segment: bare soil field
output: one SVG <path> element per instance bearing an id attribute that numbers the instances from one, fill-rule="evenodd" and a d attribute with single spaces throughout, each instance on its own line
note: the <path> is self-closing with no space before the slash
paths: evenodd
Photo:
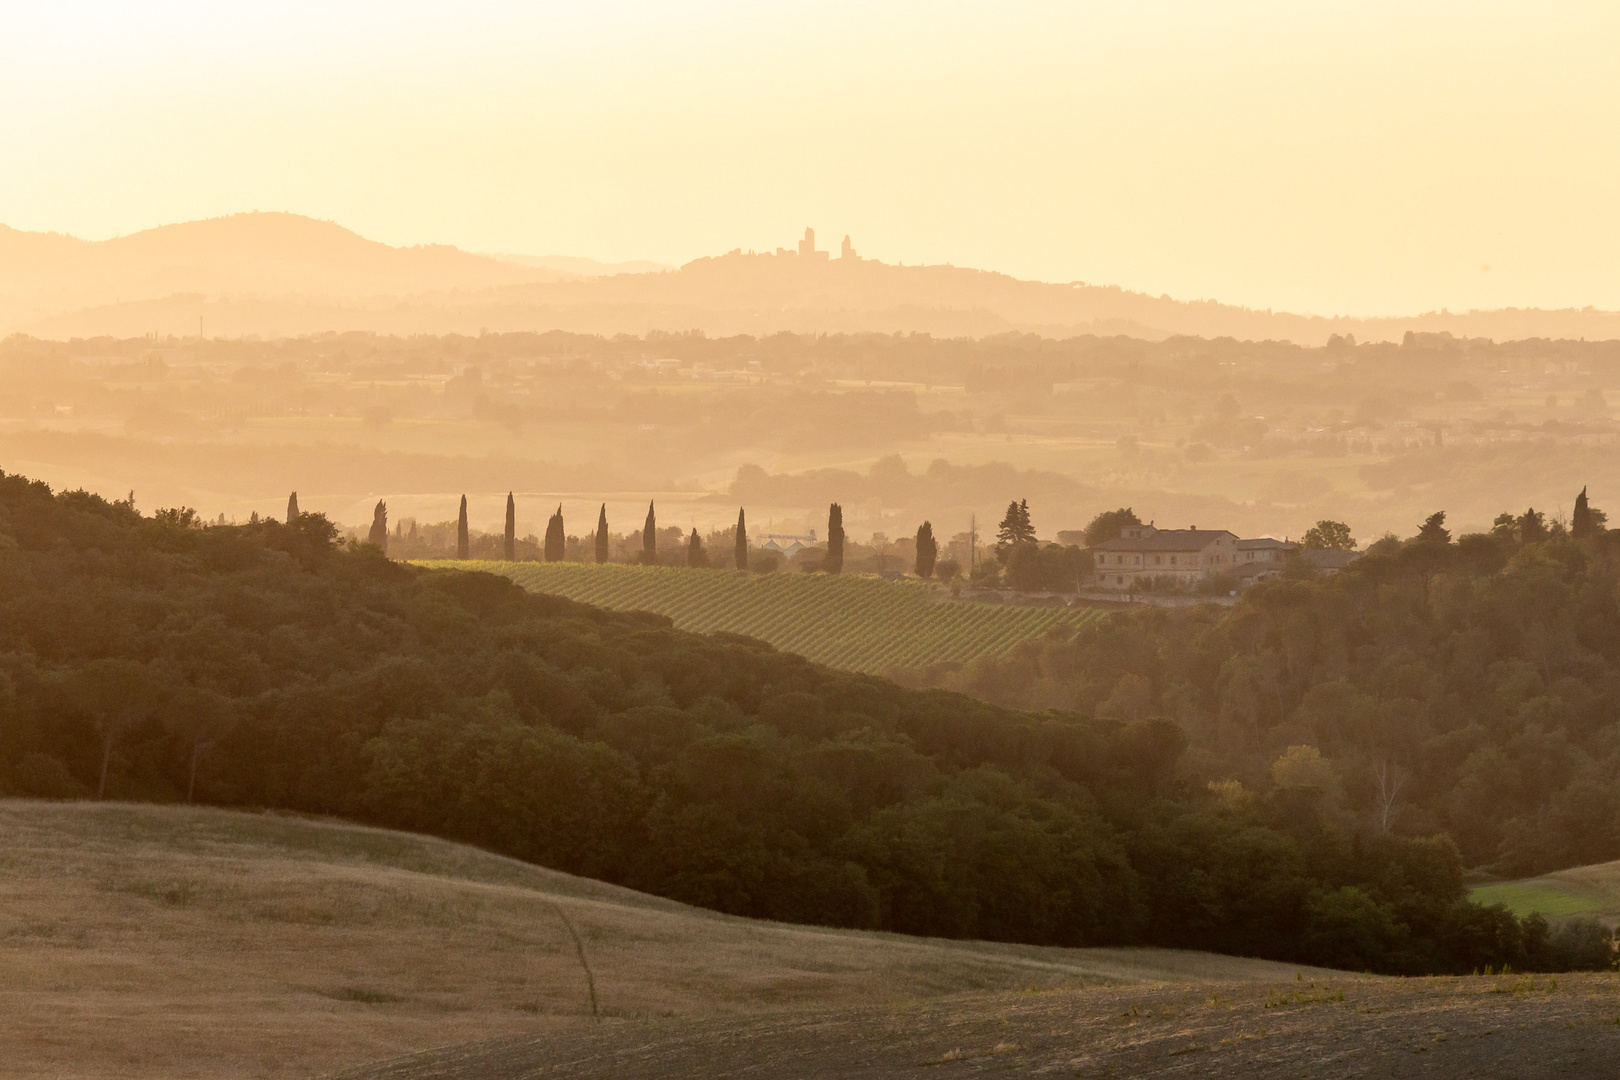
<path id="1" fill-rule="evenodd" d="M 1584 975 L 1411 979 L 1356 977 L 1060 989 L 965 996 L 816 1014 L 776 1014 L 692 1023 L 654 1021 L 449 1048 L 344 1074 L 345 1080 L 538 1080 L 542 1078 L 610 1078 L 633 1080 L 943 1077 L 1007 1074 L 1067 1077 L 1394 1078 L 1417 1077 L 1540 1078 L 1608 1078 L 1620 1074 L 1620 976 Z"/>
<path id="2" fill-rule="evenodd" d="M 746 1052 L 750 1033 L 836 1031 L 810 1019 L 840 1008 L 872 1038 L 908 1017 L 992 1016 L 1009 1003 L 1041 1002 L 1043 991 L 1255 980 L 1268 984 L 1331 973 L 1244 959 L 1152 949 L 1052 949 L 920 939 L 765 923 L 722 916 L 433 839 L 335 822 L 185 807 L 3 800 L 0 811 L 0 1073 L 9 1078 L 311 1077 L 438 1047 L 506 1037 L 550 1060 L 586 1062 L 575 1075 L 616 1075 L 617 1064 L 587 1064 L 615 1044 L 640 1045 L 709 1032 Z M 960 995 L 1014 993 L 977 1004 Z"/>

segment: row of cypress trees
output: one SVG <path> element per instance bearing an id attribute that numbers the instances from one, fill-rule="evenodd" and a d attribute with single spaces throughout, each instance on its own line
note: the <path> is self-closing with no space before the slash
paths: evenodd
<path id="1" fill-rule="evenodd" d="M 831 573 L 841 573 L 845 542 L 841 504 L 834 502 L 829 507 L 827 551 L 822 568 Z M 937 558 L 937 545 L 930 522 L 924 521 L 916 533 L 916 572 L 921 578 L 931 577 Z M 563 561 L 566 551 L 566 538 L 561 503 L 548 521 L 544 542 L 544 559 L 548 562 Z M 657 553 L 655 501 L 650 500 L 642 534 L 642 561 L 648 565 L 657 565 Z M 509 492 L 506 505 L 503 553 L 505 561 L 516 561 L 516 517 L 514 492 Z M 746 571 L 749 566 L 749 549 L 744 508 L 739 508 L 734 544 L 734 566 Z M 388 538 L 386 501 L 378 500 L 367 541 L 386 551 Z M 460 501 L 457 529 L 457 560 L 467 560 L 470 552 L 467 498 L 463 494 Z M 605 502 L 601 507 L 594 539 L 595 562 L 609 562 L 608 527 Z M 687 562 L 690 567 L 708 566 L 708 558 L 695 527 L 688 540 Z M 287 524 L 295 524 L 300 514 L 296 490 L 290 494 L 287 509 Z"/>

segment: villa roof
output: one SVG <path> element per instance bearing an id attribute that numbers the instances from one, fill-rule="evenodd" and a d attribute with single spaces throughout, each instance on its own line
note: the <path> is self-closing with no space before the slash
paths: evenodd
<path id="1" fill-rule="evenodd" d="M 1299 545 L 1290 541 L 1280 540 L 1270 537 L 1262 537 L 1250 539 L 1239 539 L 1236 544 L 1237 550 L 1278 550 L 1291 551 L 1297 549 Z"/>
<path id="2" fill-rule="evenodd" d="M 1099 545 L 1096 550 L 1108 552 L 1163 552 L 1200 551 L 1224 537 L 1236 539 L 1235 535 L 1225 530 L 1178 529 L 1174 530 L 1156 530 L 1145 536 L 1133 539 L 1122 536 Z"/>

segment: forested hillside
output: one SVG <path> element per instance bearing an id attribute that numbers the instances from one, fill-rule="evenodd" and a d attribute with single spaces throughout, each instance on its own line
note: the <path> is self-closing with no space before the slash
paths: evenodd
<path id="1" fill-rule="evenodd" d="M 1279 782 L 1272 763 L 1291 746 L 1313 746 L 1322 756 L 1300 772 L 1336 814 L 1365 828 L 1419 836 L 1444 831 L 1456 839 L 1468 863 L 1516 875 L 1620 858 L 1620 532 L 1591 528 L 1579 539 L 1534 514 L 1501 516 L 1493 532 L 1450 540 L 1437 520 L 1411 541 L 1381 540 L 1367 556 L 1333 579 L 1304 577 L 1255 587 L 1233 609 L 1141 610 L 1112 614 L 1100 623 L 1025 643 L 1004 659 L 980 661 L 964 670 L 913 672 L 907 683 L 949 686 L 1013 708 L 1057 708 L 1120 718 L 1161 714 L 1174 720 L 1193 742 L 1185 766 L 1197 781 L 1237 781 L 1249 790 L 1272 790 Z"/>
<path id="2" fill-rule="evenodd" d="M 1148 942 L 1388 971 L 1468 970 L 1485 964 L 1553 967 L 1581 962 L 1578 936 L 1548 936 L 1545 924 L 1465 902 L 1461 862 L 1450 840 L 1411 838 L 1350 827 L 1316 788 L 1287 786 L 1239 799 L 1177 784 L 1183 733 L 1164 719 L 1092 720 L 1075 713 L 1024 714 L 944 691 L 913 692 L 881 679 L 829 670 L 747 639 L 676 632 L 663 617 L 611 613 L 526 591 L 496 575 L 426 570 L 393 563 L 369 545 L 339 547 L 324 517 L 201 528 L 188 510 L 141 516 L 132 504 L 0 477 L 0 776 L 9 794 L 197 801 L 334 814 L 462 839 L 546 865 L 743 915 L 930 934 L 1069 944 Z"/>

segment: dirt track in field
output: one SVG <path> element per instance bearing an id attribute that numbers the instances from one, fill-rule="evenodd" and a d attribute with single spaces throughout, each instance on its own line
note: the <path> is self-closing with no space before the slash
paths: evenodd
<path id="1" fill-rule="evenodd" d="M 1410 979 L 1360 977 L 1326 981 L 1240 982 L 1074 989 L 961 996 L 908 1005 L 711 1021 L 604 1022 L 595 1029 L 507 1039 L 435 1051 L 346 1073 L 345 1080 L 528 1080 L 534 1078 L 645 1080 L 949 1077 L 1006 1074 L 1066 1077 L 1397 1078 L 1414 1077 L 1541 1078 L 1620 1077 L 1620 976 L 1606 974 Z"/>

